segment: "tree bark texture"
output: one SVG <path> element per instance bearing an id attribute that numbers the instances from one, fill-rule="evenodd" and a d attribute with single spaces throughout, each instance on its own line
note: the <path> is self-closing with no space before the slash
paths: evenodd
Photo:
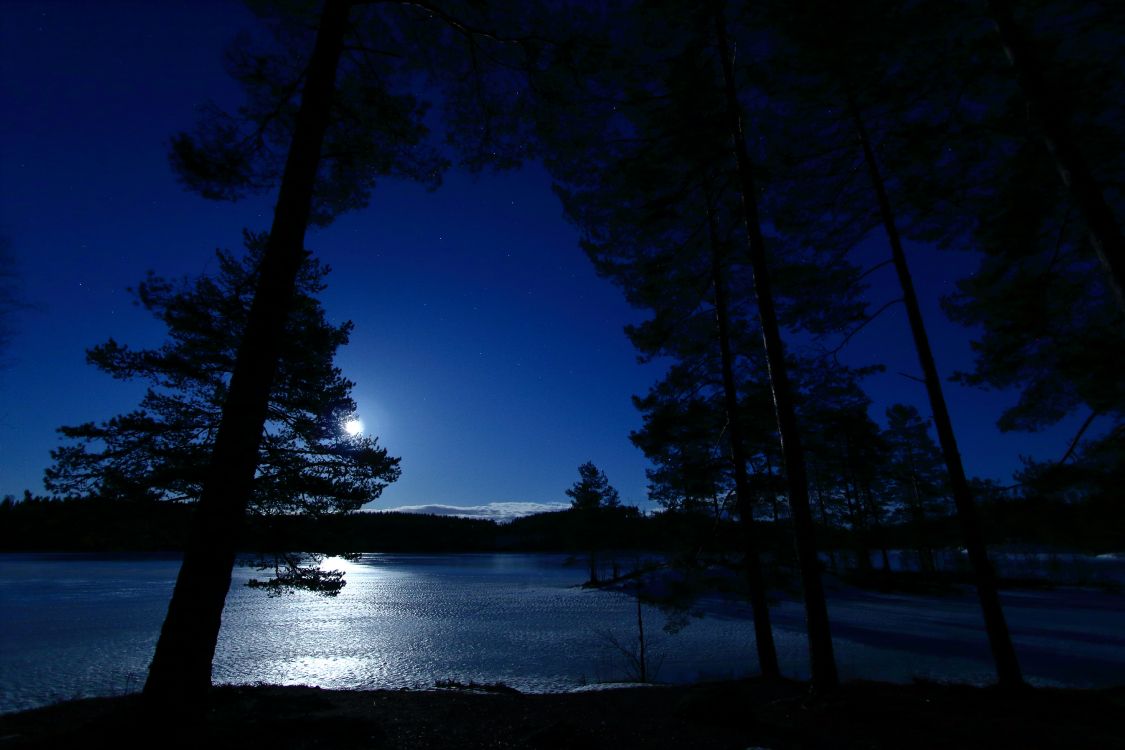
<path id="1" fill-rule="evenodd" d="M 799 567 L 802 580 L 813 687 L 821 691 L 833 689 L 839 684 L 834 655 L 826 603 L 821 578 L 809 501 L 807 469 L 799 432 L 795 408 L 774 301 L 757 204 L 757 187 L 743 132 L 741 107 L 738 98 L 722 3 L 713 3 L 719 57 L 721 64 L 729 130 L 733 143 L 750 258 L 769 375 L 785 465 L 787 485 Z"/>
<path id="2" fill-rule="evenodd" d="M 335 79 L 348 17 L 348 5 L 341 0 L 326 0 L 310 62 L 273 219 L 247 324 L 237 356 L 207 475 L 195 515 L 194 525 L 144 689 L 145 697 L 161 705 L 197 705 L 206 694 L 211 682 L 212 663 L 242 525 L 258 462 L 259 447 L 279 355 L 279 346 L 294 292 L 296 278 L 305 255 L 304 242 L 322 146 L 335 90 Z"/>
<path id="3" fill-rule="evenodd" d="M 854 97 L 847 91 L 848 105 L 878 203 L 881 217 L 891 250 L 893 262 L 901 285 L 906 310 L 933 415 L 935 427 L 949 476 L 952 494 L 973 573 L 988 638 L 1001 686 L 1014 687 L 1024 683 L 999 598 L 994 572 L 988 557 L 971 489 L 965 474 L 943 391 L 899 233 L 874 151 Z"/>
<path id="4" fill-rule="evenodd" d="M 764 579 L 755 532 L 749 483 L 746 466 L 747 460 L 739 413 L 738 393 L 734 374 L 732 349 L 730 344 L 728 295 L 721 249 L 719 243 L 713 210 L 709 209 L 708 217 L 717 332 L 720 350 L 725 409 L 727 421 L 726 429 L 735 478 L 736 503 L 739 514 L 745 568 L 754 624 L 757 651 L 761 672 L 766 678 L 777 679 L 781 676 L 772 632 Z"/>
<path id="5" fill-rule="evenodd" d="M 1042 129 L 1045 144 L 1054 161 L 1062 181 L 1083 218 L 1092 244 L 1120 311 L 1125 316 L 1125 240 L 1120 226 L 1106 200 L 1101 186 L 1093 176 L 1070 128 L 1064 102 L 1051 91 L 1038 60 L 1016 21 L 1009 0 L 989 0 L 989 12 L 998 31 L 1003 47 L 1016 73 L 1031 116 Z"/>

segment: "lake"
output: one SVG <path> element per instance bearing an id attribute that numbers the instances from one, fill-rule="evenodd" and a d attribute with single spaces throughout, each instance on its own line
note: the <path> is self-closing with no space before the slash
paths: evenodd
<path id="1" fill-rule="evenodd" d="M 259 574 L 251 568 L 236 568 L 214 665 L 216 683 L 306 684 L 332 688 L 429 688 L 438 680 L 489 683 L 500 681 L 524 691 L 562 691 L 629 677 L 627 660 L 609 641 L 636 639 L 636 603 L 624 593 L 581 589 L 586 567 L 559 555 L 500 554 L 450 555 L 367 554 L 357 561 L 329 560 L 326 566 L 346 569 L 347 586 L 336 599 L 301 593 L 276 597 L 240 584 Z M 0 713 L 71 698 L 129 693 L 141 688 L 180 562 L 172 557 L 59 554 L 0 554 Z M 908 682 L 914 678 L 985 683 L 993 676 L 979 612 L 972 593 L 933 597 L 880 594 L 840 586 L 828 579 L 833 635 L 841 677 Z M 1125 597 L 1107 591 L 1076 589 L 1005 592 L 1002 598 L 1025 673 L 1034 684 L 1085 687 L 1125 684 Z M 700 603 L 703 614 L 673 636 L 662 632 L 665 614 L 647 606 L 644 612 L 652 662 L 660 661 L 657 679 L 671 682 L 740 676 L 757 671 L 748 607 L 713 597 Z M 808 668 L 800 602 L 783 596 L 771 608 L 780 663 L 786 676 L 807 677 Z"/>

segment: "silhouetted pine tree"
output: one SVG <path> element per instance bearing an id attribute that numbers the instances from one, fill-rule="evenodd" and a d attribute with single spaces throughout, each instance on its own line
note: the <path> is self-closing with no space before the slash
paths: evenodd
<path id="1" fill-rule="evenodd" d="M 347 28 L 348 4 L 339 0 L 326 0 L 303 86 L 272 224 L 260 267 L 251 308 L 239 347 L 197 512 L 196 528 L 185 554 L 145 686 L 145 696 L 167 707 L 183 703 L 198 704 L 211 682 L 211 666 L 234 561 L 238 532 L 252 491 L 262 432 L 298 273 L 304 259 L 304 238 L 313 210 L 313 197 L 324 139 L 329 123 L 337 70 Z M 243 158 L 237 142 L 229 143 L 221 153 L 210 152 L 203 159 L 184 136 L 174 142 L 174 155 L 185 174 L 200 173 L 224 183 L 231 172 L 215 173 L 214 168 L 228 166 L 228 160 Z"/>
<path id="2" fill-rule="evenodd" d="M 275 212 L 199 506 L 198 528 L 187 550 L 146 685 L 145 694 L 166 704 L 199 700 L 210 683 L 210 669 L 234 556 L 234 538 L 250 495 L 271 386 L 309 224 L 326 224 L 340 212 L 365 206 L 377 177 L 402 176 L 436 186 L 448 159 L 425 143 L 424 106 L 414 95 L 420 78 L 442 92 L 449 137 L 469 167 L 516 164 L 527 146 L 516 114 L 522 109 L 510 77 L 525 72 L 515 64 L 547 59 L 545 39 L 506 33 L 539 7 L 513 3 L 354 3 L 343 0 L 326 0 L 322 3 L 255 3 L 255 9 L 271 18 L 272 47 L 240 42 L 228 55 L 228 66 L 247 92 L 247 103 L 234 114 L 208 109 L 196 132 L 172 139 L 172 161 L 186 185 L 209 198 L 235 199 L 251 191 L 279 189 Z"/>
<path id="3" fill-rule="evenodd" d="M 626 331 L 645 358 L 671 355 L 688 363 L 701 392 L 724 391 L 729 425 L 729 405 L 737 400 L 727 328 L 716 329 L 714 298 L 715 276 L 708 234 L 708 182 L 725 157 L 720 131 L 709 125 L 717 100 L 698 62 L 698 52 L 673 37 L 663 37 L 653 49 L 632 60 L 648 30 L 627 17 L 613 30 L 618 36 L 617 58 L 595 44 L 580 49 L 583 75 L 576 86 L 562 91 L 561 117 L 577 125 L 564 133 L 547 129 L 543 137 L 555 150 L 549 161 L 568 215 L 583 229 L 583 246 L 599 273 L 620 285 L 631 303 L 655 311 L 655 318 Z M 743 534 L 742 554 L 754 619 L 757 649 L 763 674 L 774 678 L 778 672 L 759 553 L 752 528 L 754 522 L 749 488 L 745 478 L 746 459 L 738 426 L 725 438 Z M 714 476 L 702 482 L 716 491 L 723 480 Z"/>
<path id="4" fill-rule="evenodd" d="M 1125 320 L 1111 266 L 1112 247 L 1120 245 L 1120 220 L 1125 208 L 1121 190 L 1114 187 L 1125 168 L 1125 78 L 1119 74 L 1125 62 L 1125 17 L 1116 5 L 1044 0 L 1012 7 L 1007 3 L 990 3 L 993 24 L 977 14 L 978 32 L 991 51 L 990 96 L 972 104 L 989 143 L 987 190 L 977 189 L 972 208 L 971 240 L 984 254 L 975 273 L 960 281 L 957 292 L 945 299 L 946 310 L 955 321 L 978 328 L 973 369 L 955 376 L 965 384 L 1021 391 L 1018 401 L 1001 415 L 1000 430 L 1041 430 L 1070 417 L 1080 420 L 1075 434 L 1062 455 L 1031 462 L 1020 478 L 1055 495 L 1083 496 L 1117 484 L 1123 470 L 1119 446 L 1125 430 Z M 997 40 L 1006 43 L 1014 58 L 1001 54 Z M 941 237 L 949 245 L 962 239 Z"/>
<path id="5" fill-rule="evenodd" d="M 938 102 L 945 93 L 941 74 L 928 81 L 919 68 L 919 61 L 898 51 L 913 29 L 909 21 L 919 22 L 921 15 L 876 2 L 871 5 L 886 12 L 860 12 L 855 7 L 829 3 L 809 5 L 788 16 L 788 39 L 794 43 L 792 66 L 808 75 L 804 91 L 817 102 L 809 108 L 828 112 L 817 122 L 835 137 L 850 131 L 868 179 L 868 200 L 863 199 L 864 191 L 847 177 L 851 202 L 839 213 L 856 225 L 870 227 L 874 219 L 883 231 L 891 251 L 891 262 L 896 274 L 949 477 L 950 486 L 969 556 L 1000 682 L 1012 686 L 1022 684 L 1019 667 L 1000 603 L 971 491 L 963 466 L 906 256 L 898 216 L 892 206 L 883 160 L 877 153 L 879 141 L 870 134 L 868 111 L 876 111 L 881 128 L 906 127 L 919 111 L 932 112 L 935 103 L 921 104 L 918 95 L 933 96 Z M 902 38 L 894 33 L 899 28 L 905 29 Z M 917 92 L 906 84 L 917 81 Z M 922 141 L 923 154 L 931 146 Z M 893 51 L 887 42 L 894 38 Z"/>
<path id="6" fill-rule="evenodd" d="M 588 559 L 590 575 L 588 583 L 599 584 L 599 552 L 606 537 L 611 535 L 607 533 L 616 513 L 621 509 L 618 491 L 610 485 L 607 476 L 590 461 L 578 466 L 579 480 L 564 492 L 571 500 L 571 506 L 579 515 L 582 520 L 586 541 L 589 551 Z"/>
<path id="7" fill-rule="evenodd" d="M 60 433 L 73 443 L 51 451 L 55 464 L 46 471 L 45 486 L 56 494 L 126 500 L 141 499 L 196 503 L 200 497 L 237 350 L 244 330 L 266 237 L 246 233 L 247 254 L 240 258 L 227 251 L 217 252 L 217 272 L 179 285 L 152 274 L 134 290 L 136 301 L 168 328 L 168 341 L 159 348 L 137 350 L 112 340 L 87 351 L 88 362 L 117 379 L 144 381 L 148 387 L 138 409 L 102 422 L 59 428 Z M 333 363 L 337 349 L 347 343 L 352 324 L 329 325 L 315 296 L 323 289 L 327 269 L 309 258 L 302 266 L 280 349 L 277 375 L 270 395 L 266 424 L 247 510 L 260 536 L 272 517 L 294 515 L 326 516 L 351 511 L 374 499 L 399 475 L 398 463 L 369 436 L 346 436 L 344 424 L 355 410 L 350 383 Z M 326 593 L 338 592 L 342 579 L 283 555 L 281 575 L 272 581 L 273 586 L 302 586 Z M 285 553 L 284 548 L 262 552 Z"/>
<path id="8" fill-rule="evenodd" d="M 802 421 L 807 427 L 806 449 L 811 474 L 815 476 L 817 513 L 822 516 L 840 519 L 840 525 L 848 529 L 860 572 L 871 571 L 870 554 L 875 545 L 874 538 L 884 521 L 885 492 L 883 487 L 884 457 L 878 427 L 868 414 L 871 400 L 861 387 L 860 380 L 878 367 L 853 369 L 821 361 L 814 367 L 806 366 L 799 372 L 803 385 L 798 406 Z"/>
<path id="9" fill-rule="evenodd" d="M 715 51 L 720 68 L 726 107 L 725 116 L 736 164 L 736 172 L 759 319 L 784 458 L 789 501 L 803 589 L 813 685 L 820 690 L 832 689 L 839 683 L 832 643 L 826 603 L 821 580 L 810 504 L 807 469 L 795 405 L 776 308 L 758 205 L 758 188 L 754 165 L 750 158 L 744 126 L 745 117 L 734 66 L 734 52 L 727 29 L 726 9 L 724 3 L 712 2 L 708 4 L 710 20 L 714 23 Z"/>
<path id="10" fill-rule="evenodd" d="M 1017 17 L 1010 0 L 988 0 L 988 12 L 998 31 L 1002 45 L 1018 77 L 1021 91 L 1027 102 L 1029 116 L 1033 118 L 1057 171 L 1086 227 L 1090 240 L 1121 314 L 1125 317 L 1125 241 L 1119 220 L 1106 197 L 1106 191 L 1089 166 L 1078 135 L 1072 129 L 1071 95 L 1062 92 L 1074 86 L 1075 81 L 1064 72 L 1049 76 L 1040 53 Z M 1097 9 L 1092 12 L 1069 2 L 1062 10 L 1076 16 L 1087 15 L 1087 22 L 1109 25 L 1110 37 L 1120 48 L 1125 18 L 1120 10 Z M 1120 55 L 1120 49 L 1102 48 L 1110 55 Z"/>
<path id="11" fill-rule="evenodd" d="M 702 314 L 717 331 L 715 291 L 730 283 L 733 314 L 717 316 L 742 328 L 752 319 L 772 332 L 766 336 L 767 365 L 776 401 L 778 388 L 788 393 L 778 317 L 797 327 L 835 326 L 858 310 L 841 307 L 859 281 L 844 263 L 826 263 L 797 272 L 796 255 L 772 262 L 787 269 L 792 297 L 774 298 L 766 271 L 761 227 L 755 216 L 755 261 L 734 270 L 733 237 L 747 237 L 747 191 L 753 191 L 745 161 L 736 157 L 731 100 L 716 41 L 715 14 L 687 4 L 659 3 L 645 5 L 623 21 L 612 36 L 622 56 L 590 53 L 584 89 L 572 96 L 578 103 L 567 120 L 577 145 L 561 147 L 550 164 L 569 214 L 584 228 L 584 246 L 600 272 L 621 284 L 630 302 L 656 311 L 653 319 L 629 332 L 645 356 L 671 355 L 681 360 L 693 341 L 699 357 L 692 366 L 709 388 L 723 392 L 724 410 L 732 405 L 731 388 L 723 386 L 723 341 L 729 334 L 700 338 Z M 792 407 L 791 396 L 782 395 L 780 413 L 790 440 L 783 447 L 791 510 L 798 532 L 802 579 L 809 579 L 807 590 L 819 683 L 827 687 L 835 682 L 807 499 Z M 744 360 L 752 352 L 731 350 L 725 359 L 738 380 L 734 354 Z M 766 309 L 764 321 L 745 308 L 755 300 Z M 844 284 L 822 284 L 834 272 Z M 777 241 L 787 256 L 796 249 Z M 742 519 L 749 523 L 752 512 L 748 508 Z M 798 476 L 787 471 L 793 461 Z M 733 108 L 742 108 L 736 95 Z"/>
<path id="12" fill-rule="evenodd" d="M 895 485 L 901 520 L 911 529 L 915 549 L 919 557 L 920 569 L 932 573 L 935 569 L 933 549 L 927 538 L 927 521 L 946 514 L 947 484 L 943 470 L 941 453 L 928 432 L 929 425 L 912 405 L 894 404 L 886 410 L 887 426 L 881 435 L 887 446 L 888 472 L 890 481 Z"/>

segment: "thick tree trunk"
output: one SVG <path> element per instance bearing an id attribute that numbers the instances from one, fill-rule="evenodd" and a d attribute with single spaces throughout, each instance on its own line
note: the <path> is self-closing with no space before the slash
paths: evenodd
<path id="1" fill-rule="evenodd" d="M 743 131 L 741 111 L 721 2 L 713 6 L 719 57 L 721 63 L 729 129 L 736 160 L 750 258 L 769 375 L 781 442 L 799 567 L 802 580 L 813 686 L 818 690 L 831 690 L 839 684 L 835 660 L 809 502 L 808 483 L 805 460 L 774 302 L 757 204 L 757 189 Z"/>
<path id="2" fill-rule="evenodd" d="M 773 679 L 781 677 L 772 631 L 764 580 L 755 532 L 749 483 L 746 466 L 747 460 L 742 432 L 730 337 L 728 296 L 723 263 L 713 211 L 709 209 L 708 216 L 717 332 L 719 341 L 728 439 L 735 477 L 736 502 L 740 518 L 745 566 L 753 617 L 758 658 L 763 676 Z"/>
<path id="3" fill-rule="evenodd" d="M 989 0 L 989 13 L 998 31 L 1004 48 L 1017 74 L 1030 114 L 1042 129 L 1045 144 L 1055 163 L 1062 181 L 1083 218 L 1092 244 L 1105 273 L 1119 309 L 1125 315 L 1125 240 L 1117 220 L 1105 199 L 1102 188 L 1092 174 L 1070 130 L 1065 103 L 1050 90 L 1038 60 L 1015 20 L 1009 0 Z"/>
<path id="4" fill-rule="evenodd" d="M 260 440 L 278 359 L 279 345 L 292 300 L 297 274 L 305 255 L 304 243 L 321 148 L 326 130 L 347 19 L 347 4 L 339 0 L 326 0 L 309 68 L 272 224 L 248 321 L 238 352 L 221 421 L 190 538 L 144 689 L 145 697 L 163 706 L 198 705 L 210 686 L 212 662 L 246 508 L 257 466 Z"/>
<path id="5" fill-rule="evenodd" d="M 937 433 L 949 476 L 953 496 L 971 566 L 1000 685 L 1010 687 L 1022 685 L 1023 681 L 1015 652 L 1000 602 L 992 566 L 988 558 L 970 486 L 966 478 L 939 377 L 894 216 L 877 161 L 860 112 L 853 96 L 847 91 L 848 105 L 877 199 L 883 224 L 891 249 L 893 262 L 903 291 L 903 299 L 928 394 Z"/>

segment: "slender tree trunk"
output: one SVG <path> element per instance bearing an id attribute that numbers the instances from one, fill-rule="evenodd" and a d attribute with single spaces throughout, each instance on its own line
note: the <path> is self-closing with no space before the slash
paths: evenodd
<path id="1" fill-rule="evenodd" d="M 856 569 L 865 574 L 872 572 L 870 549 L 865 517 L 859 499 L 858 490 L 849 469 L 843 478 L 843 487 L 845 502 L 853 532 L 853 541 L 856 551 Z"/>
<path id="2" fill-rule="evenodd" d="M 729 447 L 735 475 L 736 501 L 740 519 L 746 574 L 752 608 L 758 658 L 763 676 L 773 679 L 781 678 L 772 631 L 764 580 L 755 532 L 750 490 L 746 467 L 745 443 L 742 433 L 729 330 L 729 307 L 723 260 L 718 237 L 713 209 L 708 208 L 708 217 L 717 331 L 720 347 L 722 375 Z"/>
<path id="3" fill-rule="evenodd" d="M 757 189 L 743 131 L 741 108 L 738 97 L 722 5 L 716 2 L 713 6 L 718 50 L 722 71 L 729 131 L 737 164 L 741 198 L 756 297 L 785 468 L 798 562 L 802 580 L 813 686 L 818 690 L 831 690 L 839 684 L 825 598 L 820 573 L 821 564 L 817 556 L 814 531 L 809 502 L 808 481 L 804 453 L 800 439 L 795 409 L 774 302 L 757 204 Z"/>
<path id="4" fill-rule="evenodd" d="M 814 480 L 812 485 L 821 525 L 825 529 L 830 529 L 830 521 L 825 507 L 823 487 L 820 482 Z M 834 573 L 837 569 L 837 565 L 835 551 L 833 547 L 829 545 L 827 552 L 829 559 L 830 568 Z"/>
<path id="5" fill-rule="evenodd" d="M 908 448 L 908 459 L 910 468 L 911 494 L 912 499 L 911 516 L 914 529 L 916 548 L 918 552 L 920 569 L 925 572 L 930 573 L 934 572 L 934 565 L 933 554 L 926 539 L 925 526 L 926 521 L 925 512 L 922 496 L 919 486 L 918 476 L 914 463 L 912 451 Z"/>
<path id="6" fill-rule="evenodd" d="M 772 519 L 776 526 L 779 522 L 779 505 L 776 492 L 774 491 L 772 463 L 769 452 L 767 448 L 764 452 L 766 464 L 766 474 L 767 480 L 766 485 L 770 500 L 772 512 Z"/>
<path id="7" fill-rule="evenodd" d="M 928 394 L 937 433 L 949 476 L 953 496 L 972 569 L 1000 685 L 1013 688 L 1024 683 L 999 598 L 993 570 L 988 557 L 971 489 L 965 474 L 939 377 L 894 216 L 875 155 L 857 104 L 849 89 L 847 95 L 849 108 L 877 199 L 883 224 L 891 249 L 893 262 L 903 291 L 903 299 Z"/>
<path id="8" fill-rule="evenodd" d="M 872 572 L 870 535 L 868 530 L 866 513 L 862 502 L 854 464 L 850 435 L 846 430 L 841 430 L 844 443 L 844 463 L 842 469 L 842 481 L 845 503 L 852 526 L 855 547 L 857 551 L 856 558 L 856 569 L 865 575 Z"/>
<path id="9" fill-rule="evenodd" d="M 638 585 L 636 600 L 636 608 L 638 633 L 639 679 L 641 683 L 649 683 L 649 678 L 647 667 L 647 643 L 644 628 L 643 613 L 640 592 L 640 585 Z"/>
<path id="10" fill-rule="evenodd" d="M 863 497 L 867 515 L 871 520 L 870 527 L 871 537 L 875 547 L 880 551 L 882 568 L 882 572 L 890 572 L 889 553 L 886 542 L 886 538 L 872 489 L 869 483 L 865 481 L 863 485 Z"/>
<path id="11" fill-rule="evenodd" d="M 1121 228 L 1105 198 L 1102 187 L 1093 176 L 1070 129 L 1065 103 L 1052 92 L 1045 79 L 1042 68 L 1029 43 L 1016 22 L 1010 0 L 989 0 L 989 13 L 999 33 L 1003 47 L 1017 74 L 1030 114 L 1041 127 L 1045 144 L 1054 161 L 1062 181 L 1082 216 L 1092 244 L 1105 273 L 1119 309 L 1125 315 L 1125 243 Z"/>
<path id="12" fill-rule="evenodd" d="M 251 310 L 238 352 L 221 421 L 190 538 L 144 689 L 145 696 L 159 706 L 198 705 L 210 687 L 212 662 L 246 508 L 257 466 L 260 439 L 278 360 L 279 344 L 287 319 L 297 274 L 305 256 L 304 243 L 321 148 L 326 129 L 347 19 L 347 4 L 336 0 L 326 0 L 309 69 Z"/>

